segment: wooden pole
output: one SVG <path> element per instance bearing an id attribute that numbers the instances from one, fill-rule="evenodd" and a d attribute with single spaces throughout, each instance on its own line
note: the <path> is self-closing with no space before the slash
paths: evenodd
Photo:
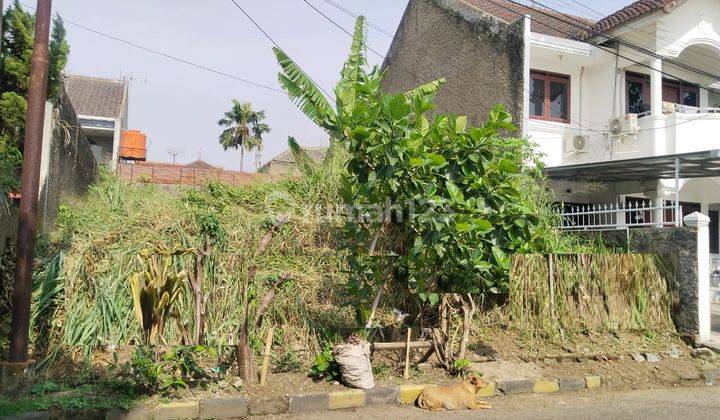
<path id="1" fill-rule="evenodd" d="M 49 53 L 49 38 L 51 15 L 51 0 L 37 0 L 35 21 L 35 35 L 30 70 L 25 135 L 21 181 L 21 195 L 19 207 L 17 245 L 17 251 L 11 314 L 11 324 L 9 354 L 9 363 L 27 362 L 28 356 L 30 313 L 36 238 L 40 170 L 47 89 Z"/>
<path id="2" fill-rule="evenodd" d="M 550 306 L 550 310 L 551 316 L 553 321 L 555 321 L 555 297 L 554 274 L 554 263 L 553 254 L 548 254 L 548 268 L 549 284 Z"/>
<path id="3" fill-rule="evenodd" d="M 404 378 L 405 380 L 409 379 L 410 351 L 410 345 L 411 333 L 412 329 L 408 328 L 407 332 L 406 345 L 405 359 Z"/>
<path id="4" fill-rule="evenodd" d="M 270 354 L 272 343 L 274 331 L 274 327 L 270 327 L 267 336 L 265 344 L 263 359 L 262 363 L 260 379 L 260 387 L 265 385 L 268 367 Z"/>

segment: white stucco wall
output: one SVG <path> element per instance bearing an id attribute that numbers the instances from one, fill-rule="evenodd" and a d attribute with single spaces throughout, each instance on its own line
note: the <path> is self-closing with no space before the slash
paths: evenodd
<path id="1" fill-rule="evenodd" d="M 532 33 L 529 68 L 569 75 L 571 90 L 571 122 L 567 124 L 529 119 L 527 133 L 530 139 L 538 144 L 538 151 L 544 155 L 544 161 L 548 166 L 575 164 L 614 159 L 624 159 L 664 154 L 680 153 L 720 148 L 716 135 L 720 130 L 720 114 L 658 114 L 639 119 L 640 132 L 636 135 L 612 138 L 606 134 L 609 120 L 614 117 L 624 115 L 626 110 L 625 71 L 654 75 L 650 67 L 653 58 L 623 45 L 618 52 L 626 58 L 618 58 L 610 52 L 573 41 Z M 658 12 L 635 21 L 616 32 L 623 38 L 681 61 L 694 57 L 715 55 L 720 63 L 720 2 L 716 0 L 687 0 L 669 14 Z M 662 70 L 668 74 L 706 86 L 714 82 L 707 77 L 663 62 Z M 578 153 L 573 151 L 570 142 L 574 134 L 585 134 L 590 146 L 586 152 Z M 716 105 L 720 100 L 720 94 L 712 94 L 700 88 L 699 103 L 701 108 Z M 694 55 L 682 54 L 688 48 L 695 48 Z M 698 44 L 703 46 L 701 51 L 697 52 Z M 720 66 L 713 72 L 720 73 Z M 689 61 L 688 65 L 700 65 Z"/>

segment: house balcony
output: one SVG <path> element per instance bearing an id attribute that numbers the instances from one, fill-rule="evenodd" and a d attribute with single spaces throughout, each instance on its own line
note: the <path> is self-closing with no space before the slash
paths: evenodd
<path id="1" fill-rule="evenodd" d="M 597 160 L 623 159 L 685 153 L 716 149 L 720 146 L 717 136 L 720 131 L 720 107 L 697 107 L 667 102 L 662 102 L 662 115 L 653 115 L 649 111 L 637 114 L 637 126 L 626 128 L 619 136 L 612 136 L 614 153 L 606 158 Z"/>

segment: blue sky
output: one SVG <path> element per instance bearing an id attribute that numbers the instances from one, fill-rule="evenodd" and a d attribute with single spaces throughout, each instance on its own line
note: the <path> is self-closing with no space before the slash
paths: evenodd
<path id="1" fill-rule="evenodd" d="M 166 161 L 171 159 L 167 152 L 168 147 L 181 149 L 178 162 L 189 162 L 201 156 L 203 160 L 231 169 L 239 169 L 239 151 L 222 151 L 217 141 L 219 131 L 216 122 L 229 107 L 232 98 L 252 102 L 256 108 L 265 110 L 272 132 L 265 137 L 264 162 L 285 150 L 288 135 L 295 136 L 302 145 L 319 146 L 327 142 L 326 136 L 300 113 L 285 95 L 175 62 L 99 36 L 67 23 L 68 39 L 71 49 L 67 73 L 114 78 L 131 77 L 129 127 L 145 131 L 150 139 L 148 159 Z M 277 87 L 277 66 L 269 41 L 260 34 L 230 0 L 78 0 L 66 1 L 54 0 L 54 10 L 66 19 L 156 50 L 256 82 Z M 329 91 L 334 84 L 351 39 L 308 7 L 303 0 L 237 0 L 316 81 Z M 333 0 L 351 11 L 363 14 L 373 23 L 394 33 L 408 0 Z M 569 0 L 546 0 L 541 3 L 567 12 L 597 19 L 598 15 Z M 321 0 L 307 0 L 348 29 L 352 28 L 354 19 Z M 609 13 L 625 5 L 630 0 L 578 0 L 601 13 Z M 382 54 L 388 50 L 391 39 L 375 30 L 369 29 L 369 44 Z M 252 157 L 246 156 L 245 169 L 253 169 Z M 368 57 L 373 65 L 381 59 L 372 54 Z M 34 5 L 33 0 L 22 0 L 23 4 Z"/>

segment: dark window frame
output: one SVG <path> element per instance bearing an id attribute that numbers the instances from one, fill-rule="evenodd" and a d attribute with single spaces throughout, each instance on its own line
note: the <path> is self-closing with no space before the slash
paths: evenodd
<path id="1" fill-rule="evenodd" d="M 531 80 L 535 79 L 544 81 L 543 115 L 536 115 L 530 114 L 529 118 L 533 119 L 565 123 L 571 123 L 571 76 L 567 75 L 537 70 L 531 70 L 530 75 Z M 567 118 L 554 117 L 550 115 L 550 88 L 551 82 L 560 83 L 565 84 L 566 90 Z M 529 103 L 527 107 L 531 107 Z"/>
<path id="2" fill-rule="evenodd" d="M 626 113 L 630 113 L 630 102 L 629 93 L 630 95 L 629 84 L 632 82 L 642 84 L 643 88 L 642 97 L 643 95 L 643 104 L 647 104 L 649 111 L 651 98 L 650 89 L 650 75 L 629 71 L 625 71 L 625 107 Z M 690 106 L 699 107 L 700 96 L 699 93 L 699 86 L 681 82 L 677 80 L 662 78 L 662 88 L 669 87 L 678 88 L 679 94 L 679 100 L 682 102 L 684 92 L 691 92 L 695 94 L 695 105 L 688 105 Z"/>

